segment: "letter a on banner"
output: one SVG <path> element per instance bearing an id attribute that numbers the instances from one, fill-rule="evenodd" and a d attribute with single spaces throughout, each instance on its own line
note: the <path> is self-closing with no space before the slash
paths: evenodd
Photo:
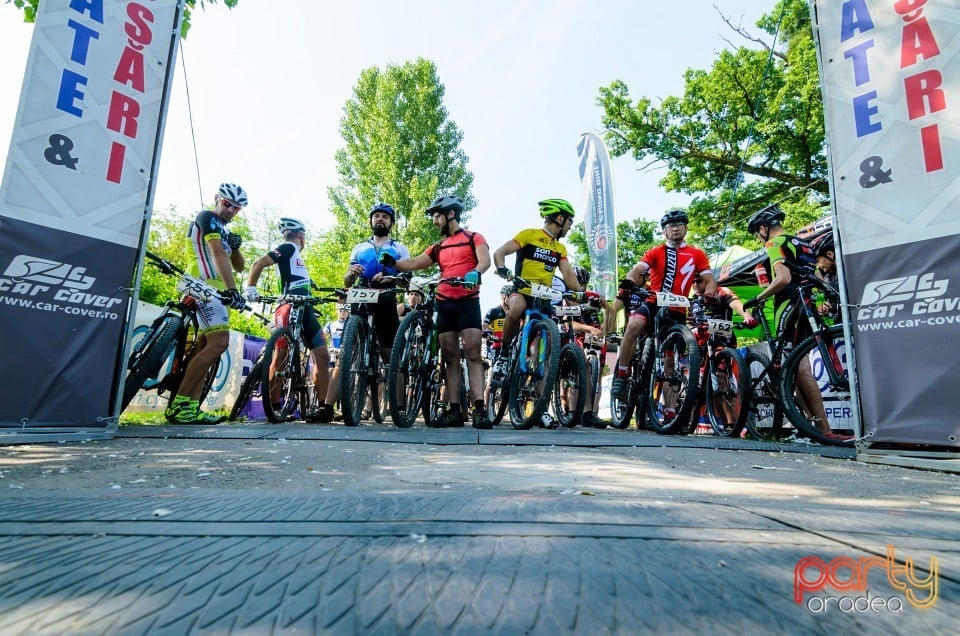
<path id="1" fill-rule="evenodd" d="M 599 136 L 593 133 L 584 133 L 581 138 L 577 148 L 580 161 L 580 175 L 584 198 L 585 224 L 586 235 L 591 264 L 591 286 L 606 299 L 612 300 L 616 292 L 617 284 L 617 263 L 616 224 L 614 208 L 613 175 L 607 150 Z"/>
<path id="2" fill-rule="evenodd" d="M 43 0 L 39 5 L 20 100 L 0 193 L 0 379 L 4 397 L 0 402 L 0 434 L 90 433 L 116 427 L 114 384 L 120 373 L 125 328 L 138 258 L 147 228 L 170 82 L 176 54 L 181 13 L 177 0 L 90 2 Z"/>

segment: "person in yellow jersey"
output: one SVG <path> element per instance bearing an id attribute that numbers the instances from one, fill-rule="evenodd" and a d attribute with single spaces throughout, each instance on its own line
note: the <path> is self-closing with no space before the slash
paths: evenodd
<path id="1" fill-rule="evenodd" d="M 571 229 L 575 213 L 570 203 L 562 199 L 546 199 L 538 203 L 540 216 L 545 220 L 542 227 L 523 230 L 495 251 L 493 259 L 497 275 L 509 281 L 518 276 L 526 281 L 551 287 L 554 273 L 558 269 L 568 290 L 582 293 L 583 289 L 567 257 L 567 249 L 560 241 Z M 553 315 L 549 300 L 531 298 L 529 287 L 519 287 L 515 285 L 515 291 L 509 296 L 503 328 L 501 351 L 508 351 L 513 338 L 517 335 L 521 318 L 529 307 L 538 307 L 547 315 Z M 495 363 L 493 381 L 502 381 L 507 371 L 508 356 L 499 356 Z M 505 265 L 506 256 L 517 253 L 514 271 L 510 271 Z"/>

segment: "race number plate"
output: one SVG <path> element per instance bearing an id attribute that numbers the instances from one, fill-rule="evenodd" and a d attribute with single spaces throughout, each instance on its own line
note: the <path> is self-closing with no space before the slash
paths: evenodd
<path id="1" fill-rule="evenodd" d="M 537 298 L 548 299 L 552 301 L 558 301 L 562 299 L 562 292 L 538 283 L 531 283 L 530 297 Z"/>
<path id="2" fill-rule="evenodd" d="M 218 291 L 200 280 L 192 277 L 185 277 L 176 285 L 180 293 L 191 297 L 202 302 L 209 302 L 218 295 Z"/>
<path id="3" fill-rule="evenodd" d="M 582 316 L 582 308 L 578 305 L 573 306 L 559 306 L 555 308 L 555 312 L 556 316 L 560 317 L 569 316 L 577 317 Z"/>
<path id="4" fill-rule="evenodd" d="M 661 307 L 682 308 L 688 308 L 690 305 L 689 299 L 683 296 L 678 295 L 666 292 L 657 292 L 656 297 L 657 305 Z"/>
<path id="5" fill-rule="evenodd" d="M 714 319 L 708 319 L 708 329 L 709 333 L 720 336 L 728 337 L 732 337 L 733 333 L 733 322 L 728 320 Z"/>
<path id="6" fill-rule="evenodd" d="M 379 296 L 382 290 L 361 288 L 351 288 L 347 290 L 346 304 L 370 304 L 379 302 Z"/>

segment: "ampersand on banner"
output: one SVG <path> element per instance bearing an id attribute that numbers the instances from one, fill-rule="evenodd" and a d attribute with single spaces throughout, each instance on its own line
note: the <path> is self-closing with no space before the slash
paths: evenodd
<path id="1" fill-rule="evenodd" d="M 892 181 L 891 175 L 893 169 L 885 170 L 881 169 L 883 160 L 880 156 L 872 156 L 863 160 L 859 166 L 862 173 L 863 173 L 859 180 L 861 187 L 866 188 L 871 188 L 882 183 L 888 183 Z"/>
<path id="2" fill-rule="evenodd" d="M 50 164 L 64 166 L 72 170 L 76 170 L 76 165 L 80 160 L 71 156 L 70 152 L 73 148 L 74 144 L 70 138 L 64 135 L 58 134 L 52 134 L 49 138 L 50 146 L 44 150 L 44 157 Z"/>

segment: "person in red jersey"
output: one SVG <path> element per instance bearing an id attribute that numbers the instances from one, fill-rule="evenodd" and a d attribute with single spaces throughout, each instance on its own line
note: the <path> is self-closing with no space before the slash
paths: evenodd
<path id="1" fill-rule="evenodd" d="M 620 283 L 620 298 L 629 299 L 632 291 L 636 288 L 638 279 L 643 275 L 649 276 L 648 290 L 653 293 L 664 291 L 687 297 L 698 274 L 705 281 L 704 300 L 708 305 L 715 304 L 717 285 L 705 251 L 687 244 L 684 240 L 687 232 L 688 216 L 683 210 L 675 209 L 665 213 L 660 222 L 665 238 L 665 242 L 648 250 Z M 651 296 L 647 301 L 632 304 L 627 308 L 628 320 L 624 333 L 612 388 L 614 394 L 623 398 L 635 351 L 638 337 L 646 333 L 658 310 L 654 300 Z M 685 315 L 677 313 L 677 322 L 685 322 Z"/>

